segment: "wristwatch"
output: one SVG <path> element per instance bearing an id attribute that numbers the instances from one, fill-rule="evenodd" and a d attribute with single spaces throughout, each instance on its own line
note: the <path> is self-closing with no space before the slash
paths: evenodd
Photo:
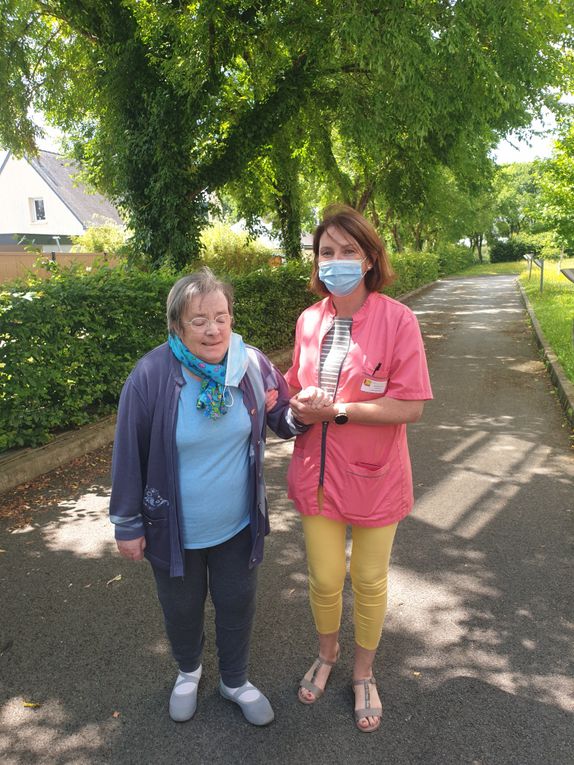
<path id="1" fill-rule="evenodd" d="M 343 425 L 345 424 L 350 420 L 346 411 L 346 407 L 344 403 L 340 403 L 335 405 L 337 412 L 334 418 L 334 423 L 338 425 Z"/>

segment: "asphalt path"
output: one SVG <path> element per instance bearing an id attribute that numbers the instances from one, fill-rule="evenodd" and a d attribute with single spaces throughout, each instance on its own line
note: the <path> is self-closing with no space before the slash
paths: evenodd
<path id="1" fill-rule="evenodd" d="M 572 520 L 574 500 L 574 456 L 563 416 L 537 352 L 512 276 L 464 278 L 442 281 L 410 300 L 425 333 L 435 400 L 427 405 L 422 421 L 409 429 L 417 499 L 415 511 L 400 525 L 393 554 L 388 615 L 375 670 L 386 710 L 378 732 L 363 735 L 353 727 L 351 690 L 352 640 L 350 588 L 346 589 L 341 655 L 324 697 L 310 708 L 295 701 L 298 682 L 313 660 L 316 646 L 307 599 L 304 550 L 300 524 L 285 493 L 285 473 L 292 445 L 270 438 L 267 465 L 272 530 L 259 576 L 258 611 L 252 646 L 251 680 L 267 692 L 277 715 L 274 723 L 264 730 L 247 725 L 238 709 L 218 696 L 211 606 L 208 611 L 204 668 L 196 717 L 185 725 L 171 722 L 166 707 L 176 671 L 167 646 L 148 564 L 133 564 L 118 558 L 106 515 L 110 485 L 98 485 L 39 515 L 32 525 L 16 531 L 0 529 L 0 761 L 5 765 L 233 763 L 372 763 L 442 765 L 570 765 L 574 760 L 572 656 Z"/>

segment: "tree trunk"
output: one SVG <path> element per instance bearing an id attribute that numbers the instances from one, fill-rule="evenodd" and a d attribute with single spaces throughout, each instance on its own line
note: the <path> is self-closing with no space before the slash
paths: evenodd
<path id="1" fill-rule="evenodd" d="M 380 227 L 381 229 L 381 221 L 374 201 L 372 198 L 370 205 L 371 215 L 370 215 L 372 223 L 381 235 Z"/>
<path id="2" fill-rule="evenodd" d="M 277 189 L 282 190 L 275 195 L 275 207 L 279 222 L 281 240 L 286 258 L 290 260 L 299 260 L 301 256 L 301 219 L 300 210 L 301 206 L 299 178 L 299 160 L 293 156 L 290 143 L 286 135 L 278 136 L 272 154 L 272 160 Z"/>
<path id="3" fill-rule="evenodd" d="M 398 252 L 404 252 L 404 246 L 399 231 L 397 223 L 393 223 L 391 228 L 396 248 Z"/>
<path id="4" fill-rule="evenodd" d="M 483 259 L 482 250 L 484 238 L 482 233 L 476 233 L 469 236 L 470 241 L 471 245 L 471 252 L 473 253 L 476 251 L 480 263 L 483 263 Z"/>
<path id="5" fill-rule="evenodd" d="M 388 207 L 385 216 L 385 220 L 386 224 L 390 229 L 392 234 L 395 247 L 398 252 L 403 252 L 404 248 L 398 227 L 398 223 L 392 221 L 393 217 L 393 211 L 392 207 Z"/>
<path id="6" fill-rule="evenodd" d="M 283 247 L 287 260 L 299 260 L 301 257 L 301 225 L 298 211 L 294 210 L 289 197 L 284 195 L 276 198 L 276 209 L 279 220 L 280 228 L 280 235 Z"/>
<path id="7" fill-rule="evenodd" d="M 327 171 L 334 181 L 338 188 L 340 197 L 343 203 L 353 206 L 353 201 L 352 197 L 353 191 L 353 186 L 351 180 L 347 174 L 342 171 L 333 152 L 332 142 L 330 134 L 323 126 L 321 129 L 321 140 L 322 158 Z"/>
<path id="8" fill-rule="evenodd" d="M 422 233 L 422 225 L 423 224 L 419 223 L 412 227 L 415 249 L 418 252 L 422 251 L 423 240 Z"/>
<path id="9" fill-rule="evenodd" d="M 359 199 L 356 208 L 359 213 L 364 214 L 365 210 L 371 199 L 373 195 L 374 191 L 374 183 L 371 181 L 364 190 Z"/>

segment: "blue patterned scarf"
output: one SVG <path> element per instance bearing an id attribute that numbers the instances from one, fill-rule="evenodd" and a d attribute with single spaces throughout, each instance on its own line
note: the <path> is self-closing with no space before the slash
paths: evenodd
<path id="1" fill-rule="evenodd" d="M 201 378 L 201 389 L 197 401 L 197 409 L 204 409 L 205 416 L 216 419 L 227 413 L 227 407 L 225 403 L 225 387 L 227 367 L 227 354 L 220 364 L 210 364 L 199 359 L 193 354 L 188 349 L 178 336 L 170 334 L 168 340 L 169 346 L 175 357 L 189 370 Z"/>

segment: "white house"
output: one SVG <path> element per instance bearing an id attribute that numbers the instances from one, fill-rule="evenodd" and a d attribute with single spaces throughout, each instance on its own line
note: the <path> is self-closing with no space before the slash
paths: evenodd
<path id="1" fill-rule="evenodd" d="M 37 157 L 17 159 L 11 152 L 0 153 L 0 246 L 4 249 L 9 246 L 38 245 L 45 252 L 55 251 L 65 252 L 71 250 L 72 236 L 81 234 L 90 226 L 109 219 L 123 227 L 122 221 L 116 208 L 100 194 L 90 192 L 86 186 L 76 180 L 79 168 L 74 162 L 56 153 L 48 151 L 39 151 Z"/>

